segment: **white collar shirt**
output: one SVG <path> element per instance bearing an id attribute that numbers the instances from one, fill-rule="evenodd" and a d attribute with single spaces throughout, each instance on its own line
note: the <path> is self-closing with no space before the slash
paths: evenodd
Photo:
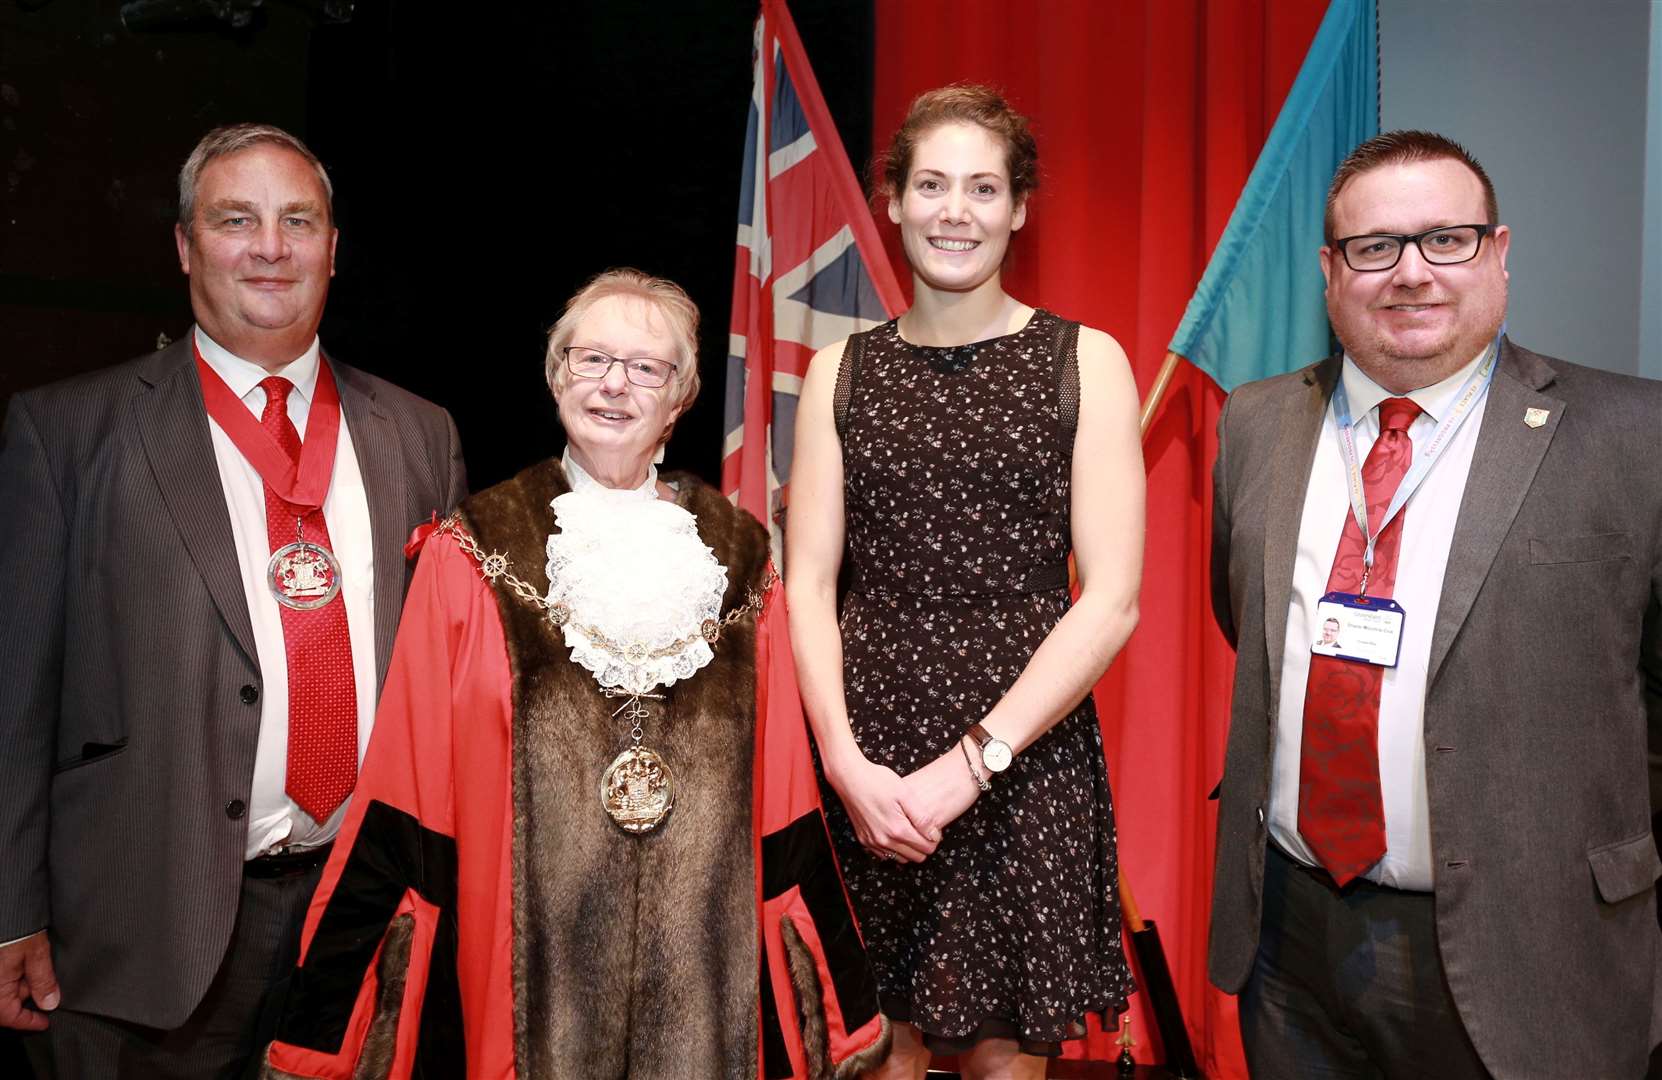
<path id="1" fill-rule="evenodd" d="M 1432 637 L 1449 553 L 1486 402 L 1486 393 L 1478 401 L 1403 509 L 1402 540 L 1392 597 L 1406 610 L 1398 665 L 1384 672 L 1379 712 L 1378 745 L 1387 848 L 1385 856 L 1363 876 L 1377 883 L 1406 890 L 1431 891 L 1433 879 L 1423 735 L 1425 695 Z M 1297 819 L 1303 714 L 1318 602 L 1323 596 L 1350 507 L 1347 474 L 1331 403 L 1325 414 L 1302 512 L 1284 647 L 1272 759 L 1269 829 L 1277 845 L 1310 866 L 1320 863 L 1298 831 Z M 1374 382 L 1346 355 L 1341 374 L 1349 400 L 1358 462 L 1364 461 L 1379 433 L 1378 405 L 1393 394 Z M 1461 389 L 1488 349 L 1442 382 L 1405 394 L 1423 409 L 1408 430 L 1417 455 L 1452 408 Z"/>
<path id="2" fill-rule="evenodd" d="M 260 723 L 252 787 L 247 814 L 246 859 L 288 846 L 311 847 L 330 841 L 339 830 L 347 803 L 321 824 L 305 814 L 286 793 L 289 692 L 287 655 L 279 606 L 269 588 L 266 571 L 271 552 L 267 529 L 264 481 L 211 416 L 209 424 L 255 641 L 260 674 Z M 341 598 L 347 615 L 358 718 L 358 757 L 361 764 L 372 726 L 376 687 L 373 548 L 367 497 L 349 429 L 343 416 L 328 493 L 323 508 L 331 548 L 342 568 Z M 258 419 L 264 410 L 266 395 L 259 383 L 273 373 L 294 383 L 287 402 L 288 416 L 304 440 L 322 361 L 317 338 L 301 356 L 274 373 L 225 351 L 197 326 L 194 339 L 204 361 Z"/>

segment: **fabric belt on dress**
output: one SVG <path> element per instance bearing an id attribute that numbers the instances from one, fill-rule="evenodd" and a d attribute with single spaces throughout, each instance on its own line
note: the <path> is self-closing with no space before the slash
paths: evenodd
<path id="1" fill-rule="evenodd" d="M 883 580 L 881 584 L 873 585 L 872 580 L 858 569 L 853 572 L 849 588 L 851 592 L 872 596 L 903 596 L 935 600 L 972 600 L 1039 593 L 1068 587 L 1069 582 L 1068 563 L 1064 561 L 1034 567 L 1022 581 L 1004 589 L 991 589 L 969 592 L 945 592 L 937 590 L 906 588 L 904 580 Z"/>
<path id="2" fill-rule="evenodd" d="M 1272 839 L 1268 843 L 1268 856 L 1281 858 L 1291 868 L 1316 881 L 1337 897 L 1347 897 L 1360 893 L 1381 893 L 1405 896 L 1430 898 L 1433 894 L 1427 891 L 1407 890 L 1381 884 L 1364 877 L 1357 877 L 1342 887 L 1324 867 L 1307 864 L 1287 852 Z"/>
<path id="3" fill-rule="evenodd" d="M 333 845 L 332 841 L 315 847 L 285 850 L 245 860 L 243 870 L 244 877 L 267 879 L 290 877 L 311 871 L 323 865 L 327 860 Z"/>

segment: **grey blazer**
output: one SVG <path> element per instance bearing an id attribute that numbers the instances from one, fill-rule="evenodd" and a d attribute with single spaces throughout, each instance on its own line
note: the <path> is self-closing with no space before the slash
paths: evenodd
<path id="1" fill-rule="evenodd" d="M 166 1029 L 182 1024 L 201 999 L 227 947 L 238 902 L 263 683 L 189 336 L 151 356 L 13 396 L 0 442 L 0 503 L 9 524 L 0 551 L 0 860 L 0 942 L 49 926 L 64 1007 Z M 466 492 L 457 432 L 446 411 L 374 377 L 330 360 L 367 492 L 374 553 L 377 680 L 385 676 L 409 572 L 401 549 L 413 525 L 455 505 Z"/>
<path id="2" fill-rule="evenodd" d="M 1658 932 L 1655 882 L 1662 872 L 1651 836 L 1646 739 L 1662 733 L 1662 383 L 1609 374 L 1534 354 L 1507 341 L 1488 398 L 1452 545 L 1431 648 L 1424 731 L 1437 924 L 1443 965 L 1463 1022 L 1487 1068 L 1498 1077 L 1639 1077 L 1662 1030 L 1662 935 Z M 1223 408 L 1214 485 L 1213 593 L 1216 616 L 1238 654 L 1220 805 L 1209 963 L 1211 981 L 1236 993 L 1251 972 L 1260 927 L 1271 748 L 1299 522 L 1322 420 L 1341 362 L 1332 357 L 1310 368 L 1237 388 Z M 1523 423 L 1529 407 L 1548 411 L 1539 428 Z"/>

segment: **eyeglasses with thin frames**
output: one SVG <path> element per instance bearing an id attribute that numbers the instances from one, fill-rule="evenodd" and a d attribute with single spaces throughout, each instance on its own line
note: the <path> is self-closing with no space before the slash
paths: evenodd
<path id="1" fill-rule="evenodd" d="M 563 350 L 568 369 L 573 376 L 586 379 L 603 379 L 614 364 L 622 364 L 627 381 L 642 388 L 659 388 L 665 386 L 679 367 L 674 363 L 650 357 L 618 358 L 596 349 L 580 346 L 566 346 Z"/>
<path id="2" fill-rule="evenodd" d="M 1408 244 L 1415 244 L 1425 262 L 1435 265 L 1453 265 L 1473 260 L 1480 251 L 1483 238 L 1492 234 L 1495 226 L 1487 224 L 1466 224 L 1437 227 L 1415 234 L 1363 234 L 1337 239 L 1334 244 L 1340 251 L 1349 269 L 1360 272 L 1376 272 L 1390 270 L 1396 266 Z"/>

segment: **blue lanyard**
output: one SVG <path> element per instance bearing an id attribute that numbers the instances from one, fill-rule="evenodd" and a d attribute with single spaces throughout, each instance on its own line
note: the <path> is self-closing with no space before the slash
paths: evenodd
<path id="1" fill-rule="evenodd" d="M 1332 406 L 1347 472 L 1351 509 L 1365 541 L 1364 571 L 1358 594 L 1365 595 L 1374 560 L 1376 540 L 1410 499 L 1477 404 L 1486 394 L 1497 366 L 1500 341 L 1505 332 L 1504 324 L 1483 360 L 1464 383 L 1449 412 L 1439 421 L 1423 447 L 1415 447 L 1413 463 L 1397 489 L 1382 518 L 1377 532 L 1370 532 L 1365 492 L 1342 370 L 1332 395 Z"/>

